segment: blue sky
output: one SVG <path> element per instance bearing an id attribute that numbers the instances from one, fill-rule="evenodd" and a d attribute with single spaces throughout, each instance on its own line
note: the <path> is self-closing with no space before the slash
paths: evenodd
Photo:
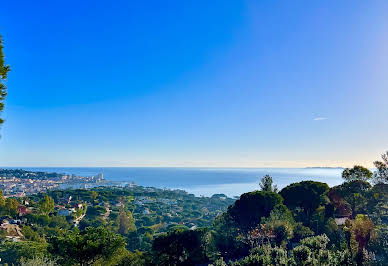
<path id="1" fill-rule="evenodd" d="M 388 2 L 382 1 L 85 1 L 5 1 L 0 6 L 1 19 L 0 28 L 5 44 L 6 61 L 13 67 L 8 80 L 9 93 L 4 114 L 6 121 L 1 129 L 0 150 L 0 165 L 7 166 L 193 166 L 270 167 L 327 166 L 362 164 L 368 166 L 388 148 L 388 78 Z"/>

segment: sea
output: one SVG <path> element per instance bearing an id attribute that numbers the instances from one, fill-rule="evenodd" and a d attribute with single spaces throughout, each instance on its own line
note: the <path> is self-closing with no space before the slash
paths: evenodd
<path id="1" fill-rule="evenodd" d="M 16 167 L 20 169 L 35 171 L 53 172 L 69 174 L 73 174 L 81 176 L 90 176 L 102 173 L 106 180 L 124 184 L 133 182 L 138 185 L 149 187 L 153 187 L 171 189 L 181 189 L 198 196 L 210 196 L 214 194 L 224 194 L 230 197 L 236 197 L 246 192 L 257 190 L 259 189 L 259 182 L 262 177 L 267 174 L 271 176 L 278 187 L 280 189 L 292 183 L 306 180 L 310 180 L 324 182 L 331 186 L 339 185 L 343 182 L 341 175 L 343 168 L 322 168 L 318 167 L 314 168 L 192 168 L 152 167 L 42 167 Z"/>

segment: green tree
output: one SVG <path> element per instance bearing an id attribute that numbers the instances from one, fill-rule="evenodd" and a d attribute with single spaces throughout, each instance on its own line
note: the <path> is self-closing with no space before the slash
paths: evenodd
<path id="1" fill-rule="evenodd" d="M 141 252 L 137 250 L 134 252 L 123 250 L 122 253 L 123 253 L 116 261 L 113 265 L 122 266 L 138 266 L 151 265 L 149 253 Z"/>
<path id="2" fill-rule="evenodd" d="M 7 198 L 5 204 L 5 210 L 6 214 L 11 216 L 14 217 L 18 214 L 18 208 L 19 204 L 17 200 L 13 198 Z"/>
<path id="3" fill-rule="evenodd" d="M 249 250 L 249 245 L 239 240 L 240 230 L 237 224 L 234 220 L 229 213 L 224 213 L 215 218 L 213 229 L 215 231 L 212 235 L 212 243 L 215 248 L 215 257 L 217 257 L 217 253 L 221 253 L 219 254 L 226 259 L 240 257 L 246 254 Z"/>
<path id="4" fill-rule="evenodd" d="M 388 184 L 388 151 L 382 155 L 382 161 L 375 161 L 374 164 L 377 170 L 374 174 L 373 178 L 375 183 L 381 183 Z"/>
<path id="5" fill-rule="evenodd" d="M 63 229 L 68 229 L 71 227 L 64 216 L 53 216 L 52 218 L 51 216 L 51 221 L 49 223 L 49 227 L 57 227 Z"/>
<path id="6" fill-rule="evenodd" d="M 338 196 L 348 203 L 348 206 L 350 206 L 352 218 L 354 219 L 358 213 L 365 212 L 365 207 L 368 202 L 367 201 L 368 196 L 367 191 L 372 187 L 368 182 L 360 180 L 354 180 L 352 181 L 346 182 L 338 186 L 333 187 L 330 191 L 331 197 Z"/>
<path id="7" fill-rule="evenodd" d="M 122 235 L 126 235 L 130 232 L 136 231 L 135 221 L 133 217 L 131 212 L 125 210 L 124 207 L 121 207 L 120 210 L 118 217 L 118 233 L 120 233 Z"/>
<path id="8" fill-rule="evenodd" d="M 2 259 L 1 263 L 7 263 L 10 265 L 17 264 L 21 258 L 31 259 L 37 257 L 42 257 L 48 255 L 47 250 L 47 244 L 45 243 L 29 241 L 23 241 L 19 242 L 5 242 L 0 245 L 0 258 Z"/>
<path id="9" fill-rule="evenodd" d="M 6 203 L 6 202 L 3 191 L 1 189 L 0 192 L 0 210 L 4 208 Z"/>
<path id="10" fill-rule="evenodd" d="M 22 229 L 22 233 L 27 240 L 39 242 L 41 241 L 41 239 L 38 233 L 31 228 L 30 226 L 23 226 Z"/>
<path id="11" fill-rule="evenodd" d="M 265 175 L 260 181 L 259 185 L 262 191 L 277 192 L 278 190 L 277 186 L 273 184 L 273 180 L 271 176 L 269 175 Z"/>
<path id="12" fill-rule="evenodd" d="M 62 265 L 72 265 L 76 264 L 83 265 L 91 265 L 99 261 L 104 262 L 102 261 L 108 260 L 119 250 L 123 249 L 126 245 L 123 237 L 110 231 L 103 227 L 93 228 L 95 227 L 89 227 L 82 231 L 75 230 L 67 233 L 66 235 L 52 238 L 50 241 L 49 251 L 53 254 L 58 256 Z"/>
<path id="13" fill-rule="evenodd" d="M 208 260 L 206 253 L 206 242 L 209 232 L 208 230 L 176 230 L 159 236 L 153 241 L 152 248 L 155 265 L 185 265 L 189 266 L 192 265 L 205 264 Z"/>
<path id="14" fill-rule="evenodd" d="M 7 88 L 5 84 L 6 78 L 7 80 L 7 75 L 10 70 L 10 66 L 5 64 L 5 60 L 3 52 L 3 42 L 1 34 L 0 36 L 0 115 L 4 108 L 4 101 L 7 95 Z M 0 116 L 0 126 L 4 121 Z"/>
<path id="15" fill-rule="evenodd" d="M 54 211 L 55 204 L 53 198 L 52 198 L 46 194 L 43 199 L 40 200 L 38 206 L 39 209 L 41 213 L 47 215 Z"/>
<path id="16" fill-rule="evenodd" d="M 373 174 L 371 171 L 366 168 L 362 166 L 357 165 L 352 168 L 346 168 L 342 173 L 342 178 L 348 182 L 353 181 L 358 181 L 358 180 L 367 182 L 368 181 L 372 178 Z"/>
<path id="17" fill-rule="evenodd" d="M 24 258 L 21 259 L 18 265 L 23 266 L 55 266 L 59 265 L 56 262 L 56 261 L 46 257 L 36 257 L 28 259 Z"/>
<path id="18" fill-rule="evenodd" d="M 228 208 L 228 212 L 233 219 L 237 224 L 239 228 L 246 232 L 255 227 L 260 223 L 262 217 L 268 217 L 275 206 L 282 205 L 283 199 L 278 193 L 266 191 L 253 191 L 255 192 L 244 193 L 240 197 L 233 205 Z"/>
<path id="19" fill-rule="evenodd" d="M 388 265 L 388 225 L 380 225 L 375 229 L 376 233 L 376 237 L 372 239 L 369 245 L 370 250 L 376 254 L 377 261 L 378 265 Z"/>
<path id="20" fill-rule="evenodd" d="M 99 193 L 95 191 L 91 191 L 91 197 L 93 201 L 95 201 L 99 194 L 97 194 Z"/>
<path id="21" fill-rule="evenodd" d="M 364 250 L 367 246 L 370 241 L 374 236 L 374 225 L 371 219 L 369 218 L 365 215 L 359 214 L 353 222 L 351 226 L 351 232 L 358 244 L 358 253 L 357 255 L 358 263 L 362 265 L 363 255 Z"/>
<path id="22" fill-rule="evenodd" d="M 305 223 L 305 224 L 309 224 L 311 222 L 311 218 L 315 210 L 321 205 L 326 204 L 328 200 L 326 196 L 329 189 L 328 185 L 324 183 L 312 181 L 302 181 L 302 182 L 290 184 L 281 190 L 280 193 L 284 199 L 284 204 L 291 210 L 297 212 L 301 212 L 302 215 L 298 215 L 299 219 Z"/>

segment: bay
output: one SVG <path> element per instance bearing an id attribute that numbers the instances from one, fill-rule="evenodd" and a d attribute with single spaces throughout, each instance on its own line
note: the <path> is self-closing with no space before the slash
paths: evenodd
<path id="1" fill-rule="evenodd" d="M 153 167 L 15 167 L 27 170 L 53 172 L 71 174 L 82 176 L 90 176 L 102 173 L 107 180 L 118 182 L 134 182 L 138 185 L 152 187 L 174 189 L 182 189 L 197 196 L 210 196 L 214 194 L 222 193 L 231 197 L 240 195 L 243 193 L 259 189 L 259 182 L 260 178 L 267 174 L 272 176 L 275 184 L 281 189 L 289 184 L 306 180 L 310 180 L 324 182 L 331 186 L 339 185 L 343 182 L 341 175 L 343 168 L 193 168 Z"/>

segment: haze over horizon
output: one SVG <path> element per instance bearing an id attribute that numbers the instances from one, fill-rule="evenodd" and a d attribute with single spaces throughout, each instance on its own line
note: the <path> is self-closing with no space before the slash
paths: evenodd
<path id="1" fill-rule="evenodd" d="M 2 166 L 58 167 L 69 166 L 162 166 L 217 167 L 347 167 L 359 164 L 370 167 L 388 147 L 387 99 L 388 53 L 388 2 L 342 1 L 322 2 L 300 1 L 296 2 L 248 1 L 198 1 L 191 3 L 179 1 L 113 1 L 25 1 L 5 1 L 0 8 L 3 16 L 0 27 L 7 62 L 11 67 L 7 83 L 8 91 L 4 114 L 5 122 L 0 130 L 0 162 Z"/>

